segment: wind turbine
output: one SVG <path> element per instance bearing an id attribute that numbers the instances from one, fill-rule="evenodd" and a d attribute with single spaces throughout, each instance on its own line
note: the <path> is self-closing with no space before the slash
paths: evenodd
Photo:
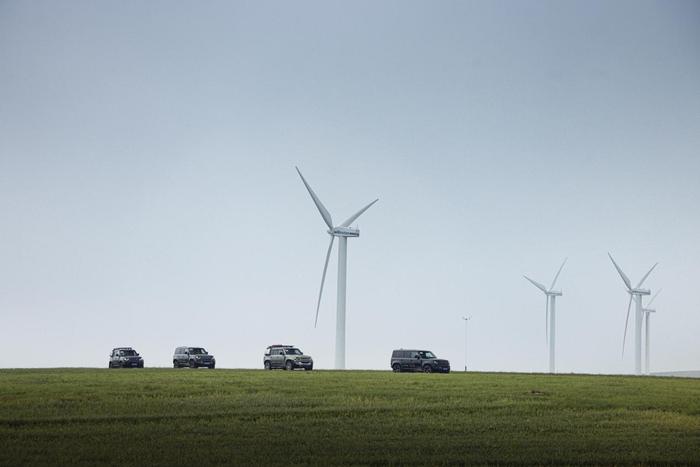
<path id="1" fill-rule="evenodd" d="M 555 301 L 557 296 L 562 296 L 562 292 L 553 290 L 559 276 L 568 258 L 563 261 L 552 282 L 548 290 L 543 284 L 542 284 L 526 276 L 522 276 L 545 294 L 546 298 L 546 332 L 549 343 L 549 373 L 555 373 Z"/>
<path id="2" fill-rule="evenodd" d="M 359 229 L 350 227 L 355 220 L 379 200 L 377 199 L 371 202 L 337 226 L 333 225 L 332 217 L 301 173 L 299 169 L 295 167 L 316 206 L 329 229 L 327 232 L 330 236 L 330 241 L 327 252 L 322 275 L 317 305 L 314 328 L 317 324 L 320 304 L 329 260 L 335 237 L 339 238 L 338 262 L 337 295 L 336 340 L 335 369 L 345 369 L 346 307 L 346 287 L 347 257 L 347 239 L 351 237 L 359 237 Z"/>
<path id="3" fill-rule="evenodd" d="M 623 335 L 622 352 L 624 358 L 624 349 L 627 329 L 632 300 L 635 299 L 635 374 L 641 374 L 641 349 L 642 327 L 642 296 L 650 295 L 650 290 L 646 289 L 640 289 L 643 283 L 658 264 L 659 263 L 655 263 L 639 282 L 636 287 L 632 287 L 631 281 L 625 274 L 613 258 L 609 252 L 608 255 L 623 281 L 627 289 L 630 299 L 628 305 L 625 324 L 625 331 Z"/>
<path id="4" fill-rule="evenodd" d="M 644 314 L 645 322 L 645 373 L 650 375 L 650 325 L 649 320 L 651 313 L 655 313 L 657 310 L 647 308 L 652 304 L 661 291 L 661 289 L 656 293 L 642 310 Z"/>

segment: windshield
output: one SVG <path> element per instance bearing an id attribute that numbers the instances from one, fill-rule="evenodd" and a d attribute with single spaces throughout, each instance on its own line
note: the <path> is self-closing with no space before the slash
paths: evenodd
<path id="1" fill-rule="evenodd" d="M 437 357 L 432 353 L 433 352 L 428 351 L 420 351 L 419 353 L 421 358 L 426 359 L 433 359 Z"/>
<path id="2" fill-rule="evenodd" d="M 286 354 L 289 355 L 302 355 L 302 353 L 299 349 L 293 348 L 289 349 L 285 349 Z"/>
<path id="3" fill-rule="evenodd" d="M 136 351 L 132 350 L 121 350 L 120 353 L 121 356 L 135 356 L 137 355 Z"/>
<path id="4" fill-rule="evenodd" d="M 201 348 L 191 348 L 190 347 L 189 352 L 191 355 L 206 355 L 207 353 L 205 349 Z"/>

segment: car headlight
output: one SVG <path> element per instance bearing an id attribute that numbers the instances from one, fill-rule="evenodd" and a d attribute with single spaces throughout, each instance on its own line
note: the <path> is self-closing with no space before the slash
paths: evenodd
<path id="1" fill-rule="evenodd" d="M 201 359 L 201 357 L 199 356 L 195 356 L 196 361 L 197 360 Z"/>

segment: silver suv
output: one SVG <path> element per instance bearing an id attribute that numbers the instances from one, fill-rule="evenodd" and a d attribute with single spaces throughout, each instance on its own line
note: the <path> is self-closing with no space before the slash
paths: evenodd
<path id="1" fill-rule="evenodd" d="M 174 352 L 173 359 L 173 364 L 174 368 L 187 367 L 192 368 L 205 367 L 211 369 L 215 368 L 216 361 L 213 355 L 210 355 L 204 348 L 196 347 L 177 347 Z"/>
<path id="2" fill-rule="evenodd" d="M 267 348 L 264 357 L 264 369 L 269 370 L 275 368 L 280 368 L 291 371 L 298 367 L 308 371 L 313 370 L 313 360 L 311 356 L 305 355 L 302 351 L 295 347 L 290 345 L 272 345 Z"/>

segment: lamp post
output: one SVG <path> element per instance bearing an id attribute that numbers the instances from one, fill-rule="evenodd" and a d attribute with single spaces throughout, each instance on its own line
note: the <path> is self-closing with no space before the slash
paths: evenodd
<path id="1" fill-rule="evenodd" d="M 471 316 L 467 317 L 462 316 L 463 321 L 464 319 L 465 327 L 465 355 L 464 360 L 465 362 L 464 371 L 467 372 L 467 326 L 468 322 L 471 318 Z"/>

